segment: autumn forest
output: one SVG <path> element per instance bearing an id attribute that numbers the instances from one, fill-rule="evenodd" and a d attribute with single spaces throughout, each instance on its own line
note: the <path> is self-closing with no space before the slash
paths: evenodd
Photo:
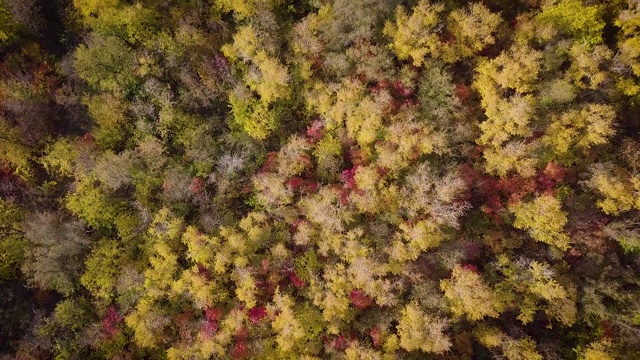
<path id="1" fill-rule="evenodd" d="M 0 359 L 114 359 L 426 359 L 585 360 L 640 359 L 640 2 L 631 0 L 0 0 Z"/>

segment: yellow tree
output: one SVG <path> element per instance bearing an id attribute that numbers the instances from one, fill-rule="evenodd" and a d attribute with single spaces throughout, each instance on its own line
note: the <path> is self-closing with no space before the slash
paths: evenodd
<path id="1" fill-rule="evenodd" d="M 607 214 L 616 215 L 634 209 L 640 209 L 640 175 L 630 175 L 624 168 L 608 163 L 597 163 L 591 166 L 591 177 L 585 183 L 588 187 L 601 194 L 602 198 L 597 201 L 597 205 Z"/>
<path id="2" fill-rule="evenodd" d="M 440 4 L 433 5 L 427 0 L 421 0 L 412 10 L 411 15 L 408 15 L 404 7 L 399 6 L 396 10 L 396 18 L 395 23 L 387 21 L 384 29 L 384 33 L 392 38 L 392 42 L 390 45 L 400 60 L 412 59 L 414 65 L 419 66 L 424 62 L 426 56 L 440 53 L 441 44 L 436 31 L 441 22 L 444 5 Z"/>
<path id="3" fill-rule="evenodd" d="M 437 317 L 427 314 L 415 303 L 408 303 L 401 312 L 402 316 L 397 327 L 398 331 L 400 347 L 408 351 L 418 350 L 428 353 L 443 354 L 451 348 L 452 344 L 451 340 L 445 333 L 448 327 L 448 323 L 447 319 Z"/>
<path id="4" fill-rule="evenodd" d="M 482 320 L 485 317 L 498 317 L 504 308 L 504 305 L 493 290 L 486 284 L 481 275 L 472 269 L 466 268 L 456 264 L 452 270 L 451 279 L 441 280 L 440 287 L 449 302 L 451 311 L 456 317 L 465 316 L 472 321 Z"/>
<path id="5" fill-rule="evenodd" d="M 478 53 L 486 47 L 495 43 L 495 35 L 497 28 L 501 21 L 500 16 L 491 12 L 488 8 L 481 3 L 473 3 L 462 9 L 456 9 L 449 14 L 447 20 L 447 29 L 453 38 L 451 42 L 443 43 L 443 48 L 441 58 L 446 62 L 452 62 L 471 57 Z"/>
<path id="6" fill-rule="evenodd" d="M 552 195 L 541 195 L 528 202 L 521 202 L 509 208 L 515 215 L 514 227 L 526 230 L 533 239 L 556 247 L 562 250 L 567 250 L 570 246 L 570 238 L 564 231 L 564 227 L 568 220 L 566 214 L 562 209 L 562 205 L 559 199 Z"/>

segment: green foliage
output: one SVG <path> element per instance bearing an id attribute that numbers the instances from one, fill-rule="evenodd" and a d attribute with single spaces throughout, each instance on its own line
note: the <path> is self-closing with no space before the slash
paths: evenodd
<path id="1" fill-rule="evenodd" d="M 15 278 L 17 274 L 17 270 L 20 266 L 23 260 L 27 244 L 24 238 L 22 222 L 24 218 L 24 214 L 16 204 L 0 199 L 0 222 L 2 225 L 0 228 L 0 284 L 8 280 Z"/>
<path id="2" fill-rule="evenodd" d="M 99 186 L 93 176 L 90 176 L 80 179 L 76 186 L 75 192 L 69 194 L 65 200 L 65 204 L 67 209 L 85 221 L 90 226 L 100 229 L 109 229 L 113 227 L 114 221 L 123 208 L 122 204 L 118 200 L 113 198 L 109 193 Z"/>
<path id="3" fill-rule="evenodd" d="M 80 77 L 90 85 L 96 89 L 116 94 L 128 94 L 137 84 L 137 77 L 135 73 L 136 62 L 135 57 L 131 49 L 120 38 L 113 36 L 109 36 L 93 35 L 86 45 L 84 44 L 80 45 L 75 53 L 74 64 Z"/>
<path id="4" fill-rule="evenodd" d="M 11 14 L 6 7 L 5 3 L 0 1 L 0 48 L 10 44 L 14 39 L 17 34 L 17 25 L 13 20 Z"/>
<path id="5" fill-rule="evenodd" d="M 85 269 L 80 279 L 80 283 L 84 286 L 96 297 L 108 301 L 112 299 L 114 295 L 114 287 L 123 261 L 122 250 L 117 241 L 111 240 L 103 240 L 95 247 L 85 261 Z"/>
<path id="6" fill-rule="evenodd" d="M 635 252 L 640 251 L 640 230 L 637 225 L 630 221 L 622 221 L 620 222 L 614 222 L 607 225 L 604 230 L 607 235 L 619 242 L 623 249 L 627 252 Z"/>
<path id="7" fill-rule="evenodd" d="M 69 139 L 63 138 L 57 141 L 48 148 L 46 154 L 40 158 L 40 161 L 46 170 L 51 174 L 61 176 L 70 176 L 74 174 L 74 160 L 78 155 L 78 151 L 72 142 Z"/>
<path id="8" fill-rule="evenodd" d="M 547 2 L 542 8 L 542 10 L 536 17 L 536 21 L 544 25 L 550 25 L 557 31 L 575 38 L 578 42 L 582 42 L 591 47 L 602 42 L 602 32 L 606 23 L 602 19 L 600 8 L 597 6 L 584 6 L 583 0 L 555 0 Z"/>
<path id="9" fill-rule="evenodd" d="M 74 331 L 80 330 L 87 322 L 91 320 L 91 316 L 89 311 L 87 308 L 89 304 L 83 299 L 76 300 L 68 299 L 69 300 L 64 300 L 57 304 L 53 314 L 53 319 L 56 323 L 58 325 L 69 330 Z"/>
<path id="10" fill-rule="evenodd" d="M 4 118 L 0 114 L 0 132 L 2 135 L 0 138 L 0 164 L 11 169 L 17 175 L 26 180 L 32 179 L 33 175 L 32 161 L 33 157 L 33 147 L 28 144 L 26 144 L 19 129 L 10 126 Z"/>
<path id="11" fill-rule="evenodd" d="M 117 148 L 121 146 L 128 133 L 128 127 L 127 120 L 125 116 L 125 109 L 121 99 L 115 96 L 108 94 L 101 94 L 84 100 L 89 113 L 96 125 L 96 130 L 93 134 L 97 142 L 101 147 L 106 149 L 111 148 Z"/>
<path id="12" fill-rule="evenodd" d="M 256 139 L 263 140 L 279 127 L 280 121 L 278 108 L 260 100 L 250 99 L 245 99 L 238 97 L 234 94 L 231 94 L 229 99 L 234 122 L 251 137 Z"/>

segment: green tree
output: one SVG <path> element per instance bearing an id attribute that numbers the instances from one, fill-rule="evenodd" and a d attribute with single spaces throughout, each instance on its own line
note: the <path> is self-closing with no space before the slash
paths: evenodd
<path id="1" fill-rule="evenodd" d="M 0 4 L 0 48 L 1 48 L 9 44 L 14 38 L 17 34 L 17 24 L 13 20 L 11 14 L 7 8 L 3 0 Z"/>
<path id="2" fill-rule="evenodd" d="M 87 224 L 98 229 L 112 229 L 114 226 L 114 222 L 123 209 L 123 205 L 122 201 L 113 198 L 110 193 L 98 185 L 94 176 L 87 176 L 82 178 L 77 182 L 75 192 L 68 194 L 65 200 L 65 204 L 68 210 L 69 210 L 80 218 L 87 222 Z"/>
<path id="3" fill-rule="evenodd" d="M 23 223 L 24 215 L 23 210 L 16 204 L 0 199 L 0 222 L 2 225 L 0 228 L 0 284 L 15 277 L 20 266 L 24 258 L 27 247 L 27 243 L 24 237 Z"/>
<path id="4" fill-rule="evenodd" d="M 114 36 L 105 36 L 93 34 L 86 44 L 81 44 L 76 51 L 74 61 L 74 65 L 80 77 L 95 89 L 113 93 L 113 94 L 124 95 L 129 94 L 137 84 L 138 80 L 135 74 L 135 70 L 137 65 L 135 55 L 131 48 L 124 42 L 120 39 Z"/>
<path id="5" fill-rule="evenodd" d="M 602 34 L 605 24 L 603 20 L 600 7 L 595 5 L 591 6 L 585 6 L 582 0 L 556 0 L 547 2 L 542 8 L 542 10 L 536 17 L 536 21 L 544 25 L 549 25 L 553 27 L 552 34 L 557 32 L 574 38 L 590 47 L 602 43 Z"/>
<path id="6" fill-rule="evenodd" d="M 123 251 L 117 241 L 104 239 L 92 249 L 91 253 L 87 258 L 85 262 L 85 269 L 80 279 L 80 283 L 85 287 L 96 297 L 108 302 L 113 299 L 115 286 L 122 264 L 125 260 L 123 256 Z"/>

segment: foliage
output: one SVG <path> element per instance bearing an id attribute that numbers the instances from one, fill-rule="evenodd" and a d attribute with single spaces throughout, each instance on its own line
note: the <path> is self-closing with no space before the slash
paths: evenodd
<path id="1" fill-rule="evenodd" d="M 0 291 L 3 297 L 0 358 L 113 359 L 407 359 L 422 358 L 587 359 L 640 358 L 640 235 L 639 45 L 640 13 L 637 1 L 529 0 L 501 1 L 362 0 L 70 1 L 0 0 Z"/>

